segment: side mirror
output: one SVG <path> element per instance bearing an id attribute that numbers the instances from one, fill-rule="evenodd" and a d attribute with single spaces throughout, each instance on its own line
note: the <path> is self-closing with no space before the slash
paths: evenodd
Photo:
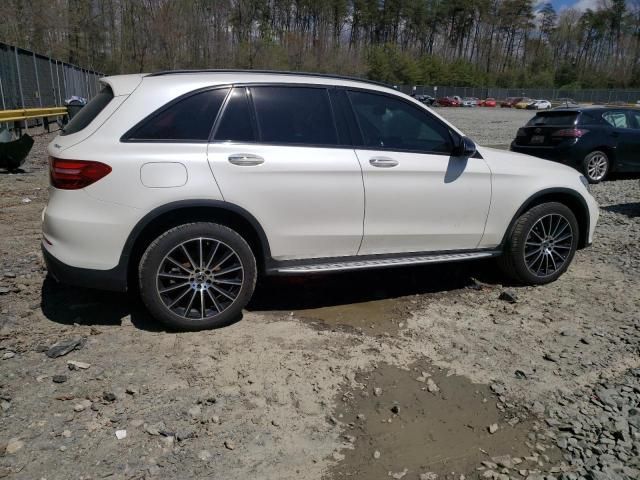
<path id="1" fill-rule="evenodd" d="M 464 136 L 462 137 L 458 137 L 453 149 L 452 154 L 454 156 L 468 158 L 473 156 L 476 152 L 476 146 L 474 142 L 469 138 Z"/>

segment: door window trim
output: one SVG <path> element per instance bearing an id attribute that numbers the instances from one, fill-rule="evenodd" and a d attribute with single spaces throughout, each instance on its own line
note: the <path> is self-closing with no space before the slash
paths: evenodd
<path id="1" fill-rule="evenodd" d="M 418 105 L 416 105 L 397 95 L 370 89 L 354 87 L 343 87 L 347 92 L 352 91 L 362 92 L 394 99 L 404 103 L 414 109 L 419 110 L 439 124 L 448 132 L 451 141 L 452 151 L 448 152 L 441 152 L 413 149 L 402 149 L 386 147 L 373 147 L 364 144 L 364 138 L 358 117 L 350 97 L 347 93 L 347 98 L 355 119 L 362 143 L 361 145 L 354 144 L 354 148 L 362 150 L 386 151 L 404 153 L 412 153 L 430 155 L 435 155 L 451 157 L 453 153 L 454 135 L 458 136 L 459 134 L 451 129 L 451 127 L 432 114 L 427 110 L 422 108 Z"/>

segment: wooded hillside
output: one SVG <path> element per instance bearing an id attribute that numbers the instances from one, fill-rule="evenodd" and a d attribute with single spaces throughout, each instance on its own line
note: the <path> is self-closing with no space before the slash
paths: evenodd
<path id="1" fill-rule="evenodd" d="M 575 87 L 640 87 L 640 0 L 601 0 L 597 10 L 581 12 L 570 9 L 557 13 L 550 4 L 527 0 L 29 0 L 4 0 L 0 40 L 110 74 L 181 68 L 263 68 L 314 71 L 361 75 L 391 83 L 470 86 Z"/>

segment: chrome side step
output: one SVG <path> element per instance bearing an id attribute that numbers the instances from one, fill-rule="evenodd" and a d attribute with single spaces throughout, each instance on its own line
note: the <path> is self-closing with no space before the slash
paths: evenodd
<path id="1" fill-rule="evenodd" d="M 490 251 L 484 250 L 473 252 L 445 253 L 434 254 L 430 255 L 426 254 L 417 256 L 376 258 L 359 260 L 350 260 L 342 262 L 338 262 L 334 259 L 329 263 L 318 263 L 277 267 L 273 270 L 277 273 L 282 274 L 302 274 L 366 269 L 413 265 L 433 263 L 438 263 L 486 258 L 498 256 L 501 251 Z"/>

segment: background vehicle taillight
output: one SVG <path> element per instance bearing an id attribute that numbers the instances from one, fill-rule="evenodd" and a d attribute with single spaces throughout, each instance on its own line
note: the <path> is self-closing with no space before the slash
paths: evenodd
<path id="1" fill-rule="evenodd" d="M 53 187 L 60 189 L 72 190 L 85 188 L 106 176 L 112 171 L 111 167 L 105 164 L 95 161 L 73 160 L 68 160 L 49 157 L 50 182 Z"/>
<path id="2" fill-rule="evenodd" d="M 526 137 L 527 135 L 525 129 L 521 128 L 518 128 L 516 136 L 519 137 Z"/>
<path id="3" fill-rule="evenodd" d="M 557 137 L 579 138 L 589 132 L 587 131 L 589 130 L 574 128 L 569 129 L 563 129 L 553 132 L 552 136 Z"/>

